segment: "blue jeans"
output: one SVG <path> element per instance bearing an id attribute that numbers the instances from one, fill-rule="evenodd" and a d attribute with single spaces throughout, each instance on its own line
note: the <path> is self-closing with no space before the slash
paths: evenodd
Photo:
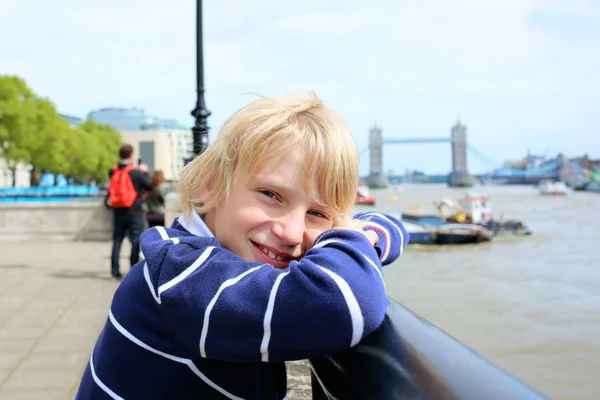
<path id="1" fill-rule="evenodd" d="M 113 244 L 111 258 L 111 272 L 113 276 L 120 276 L 120 269 L 119 262 L 121 245 L 126 235 L 131 242 L 130 266 L 132 267 L 139 262 L 140 242 L 140 237 L 144 229 L 144 216 L 143 212 L 132 211 L 128 209 L 113 209 Z"/>

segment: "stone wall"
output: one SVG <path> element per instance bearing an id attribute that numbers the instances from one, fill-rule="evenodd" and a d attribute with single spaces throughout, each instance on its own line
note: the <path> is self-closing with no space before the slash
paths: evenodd
<path id="1" fill-rule="evenodd" d="M 170 227 L 172 223 L 175 219 L 181 215 L 180 206 L 179 196 L 177 192 L 168 192 L 165 197 L 165 205 L 164 209 L 165 217 L 165 226 Z"/>
<path id="2" fill-rule="evenodd" d="M 88 200 L 64 201 L 41 203 L 43 202 L 19 203 L 0 203 L 0 241 L 38 240 L 47 241 L 63 241 L 82 240 L 109 241 L 112 235 L 111 218 L 110 210 L 105 207 L 101 199 Z"/>

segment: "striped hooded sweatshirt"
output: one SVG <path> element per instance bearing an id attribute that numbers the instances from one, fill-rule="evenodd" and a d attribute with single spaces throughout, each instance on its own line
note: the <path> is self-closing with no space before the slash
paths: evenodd
<path id="1" fill-rule="evenodd" d="M 292 262 L 284 269 L 244 260 L 222 247 L 197 214 L 193 214 L 189 221 L 181 217 L 169 228 L 157 227 L 147 230 L 140 239 L 144 259 L 130 270 L 115 292 L 107 320 L 94 348 L 80 383 L 76 399 L 284 399 L 287 391 L 285 361 L 314 358 L 351 348 L 381 325 L 388 304 L 381 267 L 398 259 L 410 236 L 396 218 L 380 213 L 361 213 L 353 218 L 368 219 L 368 228 L 377 232 L 380 241 L 375 247 L 360 233 L 348 230 L 333 230 L 322 233 L 303 258 Z"/>

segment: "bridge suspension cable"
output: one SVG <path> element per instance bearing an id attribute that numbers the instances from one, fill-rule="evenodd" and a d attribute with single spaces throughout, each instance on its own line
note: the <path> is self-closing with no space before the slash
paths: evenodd
<path id="1" fill-rule="evenodd" d="M 383 144 L 397 144 L 420 143 L 434 143 L 451 142 L 451 139 L 436 138 L 431 139 L 392 139 L 384 140 Z M 500 168 L 502 164 L 491 158 L 487 156 L 473 146 L 467 143 L 467 148 L 472 154 L 492 168 Z M 368 145 L 361 150 L 359 154 L 361 158 L 370 151 Z"/>
<path id="2" fill-rule="evenodd" d="M 503 176 L 531 176 L 551 172 L 557 169 L 559 166 L 557 162 L 550 162 L 540 167 L 528 169 L 503 168 L 501 163 L 486 155 L 471 144 L 467 143 L 467 151 L 481 161 L 491 168 L 495 170 L 494 175 Z M 392 144 L 428 143 L 452 142 L 450 139 L 438 138 L 417 138 L 413 139 L 409 138 L 407 139 L 384 139 L 381 145 Z M 361 158 L 370 151 L 368 145 L 361 150 L 359 154 Z"/>
<path id="3" fill-rule="evenodd" d="M 481 161 L 488 165 L 490 167 L 495 168 L 499 168 L 503 165 L 502 164 L 491 158 L 475 148 L 474 146 L 468 143 L 467 144 L 467 148 L 471 154 L 472 154 Z"/>

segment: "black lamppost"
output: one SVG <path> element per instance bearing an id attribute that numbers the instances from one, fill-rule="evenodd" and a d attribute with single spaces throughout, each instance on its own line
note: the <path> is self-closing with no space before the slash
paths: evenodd
<path id="1" fill-rule="evenodd" d="M 204 97 L 205 88 L 204 87 L 203 47 L 202 8 L 202 0 L 197 0 L 197 7 L 196 46 L 197 68 L 197 97 L 196 106 L 191 113 L 195 120 L 195 124 L 192 128 L 193 138 L 193 154 L 192 159 L 203 152 L 208 147 L 208 134 L 209 128 L 207 122 L 207 118 L 211 115 L 210 111 L 206 108 Z M 189 158 L 187 162 L 192 161 Z"/>

